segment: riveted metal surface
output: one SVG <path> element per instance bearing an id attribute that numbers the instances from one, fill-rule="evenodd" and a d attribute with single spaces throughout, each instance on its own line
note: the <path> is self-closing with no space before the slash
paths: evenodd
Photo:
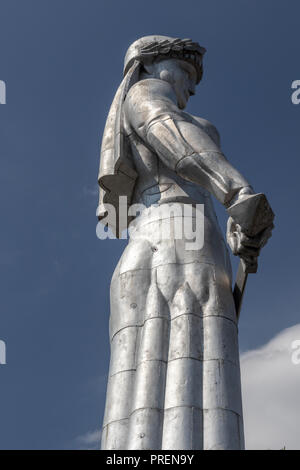
<path id="1" fill-rule="evenodd" d="M 203 399 L 202 396 L 203 374 L 203 362 L 201 361 L 189 358 L 181 358 L 179 359 L 174 359 L 168 363 L 165 399 L 165 409 L 172 408 L 178 406 L 194 406 L 202 409 L 202 403 Z"/>
<path id="2" fill-rule="evenodd" d="M 112 422 L 103 427 L 102 433 L 102 437 L 101 448 L 104 448 L 108 450 L 119 450 L 126 449 L 127 447 L 128 431 L 128 427 L 129 419 L 125 419 L 113 422 Z"/>
<path id="3" fill-rule="evenodd" d="M 161 441 L 163 421 L 163 411 L 161 410 L 149 408 L 137 409 L 131 414 L 130 419 L 128 449 L 139 450 L 156 450 L 161 449 Z"/>
<path id="4" fill-rule="evenodd" d="M 203 363 L 203 375 L 205 378 L 203 385 L 203 409 L 220 408 L 230 410 L 242 416 L 241 390 L 240 385 L 240 370 L 238 366 L 229 361 L 217 360 L 205 360 Z"/>
<path id="5" fill-rule="evenodd" d="M 205 345 L 204 356 L 205 360 L 209 360 L 218 359 L 231 361 L 233 363 L 238 366 L 239 364 L 239 353 L 237 333 L 237 327 L 235 323 L 228 319 L 220 316 L 207 316 L 203 318 L 204 336 Z"/>
<path id="6" fill-rule="evenodd" d="M 110 422 L 124 419 L 128 418 L 131 408 L 131 403 L 134 384 L 135 371 L 124 371 L 109 377 L 107 386 L 106 405 L 104 418 L 103 425 L 109 424 Z"/>
<path id="7" fill-rule="evenodd" d="M 149 408 L 164 409 L 164 395 L 166 371 L 166 363 L 158 360 L 151 360 L 140 363 L 137 369 L 134 392 L 131 398 L 132 402 L 131 412 L 141 408 Z"/>
<path id="8" fill-rule="evenodd" d="M 168 338 L 169 324 L 169 320 L 165 318 L 151 318 L 147 320 L 146 319 L 143 329 L 141 342 L 141 346 L 138 357 L 138 365 L 143 362 L 148 361 L 163 360 L 161 361 L 167 362 L 168 358 L 168 341 L 165 340 Z"/>
<path id="9" fill-rule="evenodd" d="M 164 425 L 162 443 L 162 450 L 202 450 L 203 446 L 203 414 L 202 410 L 194 407 L 176 407 L 165 410 L 164 415 Z"/>
<path id="10" fill-rule="evenodd" d="M 118 332 L 113 338 L 111 345 L 110 376 L 122 371 L 131 370 L 135 370 L 136 366 L 136 354 L 138 335 L 141 327 L 126 327 Z"/>
<path id="11" fill-rule="evenodd" d="M 203 426 L 205 430 L 204 435 L 204 450 L 239 450 L 244 448 L 243 436 L 241 432 L 241 426 L 240 417 L 235 413 L 229 410 L 218 409 L 203 410 Z"/>
<path id="12" fill-rule="evenodd" d="M 168 359 L 170 361 L 184 357 L 201 360 L 203 359 L 203 334 L 202 319 L 194 314 L 184 314 L 172 319 L 171 323 L 169 355 Z"/>

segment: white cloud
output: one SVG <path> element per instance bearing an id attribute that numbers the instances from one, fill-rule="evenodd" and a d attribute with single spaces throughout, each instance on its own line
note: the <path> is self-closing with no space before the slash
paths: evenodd
<path id="1" fill-rule="evenodd" d="M 99 450 L 100 448 L 101 434 L 101 430 L 93 430 L 95 431 L 90 431 L 83 435 L 77 437 L 76 439 L 79 449 L 90 450 Z"/>
<path id="2" fill-rule="evenodd" d="M 295 340 L 300 340 L 300 324 L 284 330 L 261 348 L 241 354 L 241 366 L 246 449 L 280 449 L 285 446 L 287 450 L 300 449 L 300 436 L 299 432 L 300 412 L 300 364 L 293 363 L 292 358 L 293 352 L 295 358 L 295 350 L 292 345 Z"/>

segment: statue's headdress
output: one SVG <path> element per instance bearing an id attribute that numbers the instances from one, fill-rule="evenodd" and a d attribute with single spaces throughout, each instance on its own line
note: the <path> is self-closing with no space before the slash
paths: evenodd
<path id="1" fill-rule="evenodd" d="M 194 65 L 197 73 L 197 84 L 201 80 L 203 72 L 202 58 L 206 50 L 197 43 L 189 39 L 181 39 L 162 36 L 147 36 L 137 40 L 128 48 L 124 62 L 124 78 L 116 93 L 108 115 L 102 141 L 99 177 L 100 193 L 99 205 L 97 209 L 97 215 L 100 221 L 107 216 L 106 203 L 112 204 L 116 208 L 117 225 L 110 227 L 118 237 L 124 227 L 119 227 L 118 223 L 119 215 L 119 196 L 126 196 L 128 205 L 130 205 L 137 175 L 130 158 L 130 149 L 124 135 L 122 122 L 123 116 L 123 104 L 129 90 L 139 79 L 140 72 L 143 65 L 148 65 L 156 61 L 171 58 L 175 58 L 187 61 Z"/>
<path id="2" fill-rule="evenodd" d="M 191 39 L 181 39 L 162 36 L 148 36 L 137 40 L 131 45 L 127 51 L 124 62 L 124 77 L 137 59 L 141 64 L 148 65 L 159 59 L 175 58 L 184 60 L 190 62 L 195 68 L 197 72 L 197 83 L 199 83 L 202 77 L 203 71 L 202 58 L 206 51 L 206 50 L 197 43 L 192 41 Z"/>

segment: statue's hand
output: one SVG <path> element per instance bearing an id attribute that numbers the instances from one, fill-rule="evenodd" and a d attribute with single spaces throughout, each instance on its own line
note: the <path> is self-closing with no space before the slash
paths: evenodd
<path id="1" fill-rule="evenodd" d="M 249 269 L 249 272 L 256 272 L 257 268 L 257 259 L 260 253 L 261 248 L 266 245 L 267 241 L 271 236 L 274 225 L 272 224 L 264 230 L 254 237 L 250 237 L 243 233 L 240 225 L 235 223 L 232 217 L 229 217 L 227 224 L 227 241 L 234 255 L 238 256 L 243 259 L 245 263 Z"/>

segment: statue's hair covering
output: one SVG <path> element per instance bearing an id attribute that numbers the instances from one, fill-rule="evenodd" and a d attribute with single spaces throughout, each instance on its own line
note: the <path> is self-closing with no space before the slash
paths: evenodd
<path id="1" fill-rule="evenodd" d="M 206 51 L 205 48 L 201 47 L 198 43 L 194 42 L 190 39 L 184 39 L 172 38 L 164 36 L 147 36 L 137 40 L 128 48 L 124 62 L 124 77 L 132 66 L 135 60 L 139 61 L 143 64 L 148 65 L 152 63 L 157 59 L 175 58 L 187 61 L 193 64 L 197 72 L 197 83 L 199 83 L 202 77 L 203 71 L 202 62 L 202 58 Z"/>
<path id="2" fill-rule="evenodd" d="M 130 220 L 125 221 L 125 227 L 119 227 L 119 196 L 127 196 L 127 206 L 130 205 L 137 175 L 129 157 L 130 149 L 124 135 L 122 122 L 123 116 L 123 104 L 129 90 L 139 79 L 141 66 L 150 64 L 157 60 L 175 58 L 187 61 L 193 64 L 197 73 L 197 84 L 201 80 L 203 72 L 202 58 L 206 50 L 197 43 L 189 39 L 181 39 L 164 36 L 154 35 L 139 38 L 128 48 L 124 62 L 124 78 L 117 91 L 109 112 L 104 131 L 101 149 L 100 168 L 98 180 L 100 188 L 100 195 L 97 215 L 100 221 L 107 216 L 106 204 L 112 204 L 116 210 L 117 226 L 109 225 L 118 238 Z M 125 207 L 126 212 L 128 207 Z"/>

